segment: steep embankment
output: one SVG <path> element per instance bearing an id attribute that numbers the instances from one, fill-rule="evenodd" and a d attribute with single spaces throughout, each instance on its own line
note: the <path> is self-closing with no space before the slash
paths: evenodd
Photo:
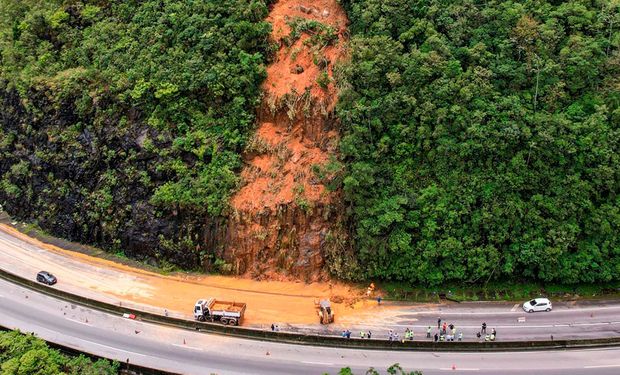
<path id="1" fill-rule="evenodd" d="M 325 261 L 327 250 L 339 236 L 337 227 L 342 218 L 338 194 L 332 185 L 340 176 L 342 165 L 337 161 L 336 150 L 339 139 L 333 112 L 338 93 L 332 77 L 334 64 L 343 57 L 347 16 L 335 0 L 311 1 L 298 1 L 282 0 L 273 5 L 267 20 L 273 25 L 272 37 L 280 46 L 272 64 L 268 66 L 257 130 L 247 147 L 244 157 L 245 165 L 242 172 L 242 187 L 233 197 L 231 202 L 233 210 L 227 229 L 223 258 L 231 264 L 233 272 L 258 277 L 290 276 L 308 280 L 316 280 L 326 277 Z"/>
<path id="2" fill-rule="evenodd" d="M 207 223 L 226 214 L 229 198 L 237 186 L 243 148 L 254 123 L 269 47 L 270 25 L 264 20 L 269 11 L 264 1 L 212 0 L 196 2 L 176 1 L 143 1 L 67 2 L 50 1 L 0 1 L 0 205 L 16 218 L 36 223 L 49 232 L 69 239 L 96 245 L 162 266 L 172 264 L 195 270 L 214 256 Z"/>

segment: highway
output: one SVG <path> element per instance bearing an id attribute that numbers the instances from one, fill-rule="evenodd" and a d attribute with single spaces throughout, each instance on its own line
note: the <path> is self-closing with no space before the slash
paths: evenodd
<path id="1" fill-rule="evenodd" d="M 370 367 L 384 370 L 394 363 L 399 363 L 407 370 L 421 370 L 425 375 L 458 372 L 482 374 L 617 374 L 620 370 L 620 349 L 614 348 L 606 349 L 497 353 L 392 352 L 355 349 L 342 349 L 292 345 L 232 338 L 177 329 L 144 323 L 74 305 L 0 280 L 0 325 L 13 329 L 36 333 L 39 337 L 52 342 L 121 361 L 127 363 L 156 368 L 172 372 L 187 374 L 215 373 L 220 374 L 337 374 L 340 368 L 349 366 L 358 374 L 363 374 Z"/>
<path id="2" fill-rule="evenodd" d="M 120 268 L 110 262 L 106 263 L 102 261 L 71 252 L 45 248 L 43 244 L 30 242 L 28 238 L 0 229 L 0 267 L 23 277 L 33 277 L 40 270 L 45 269 L 59 276 L 59 283 L 54 287 L 74 294 L 94 299 L 162 314 L 166 307 L 170 315 L 191 319 L 191 308 L 196 299 L 207 296 L 248 302 L 246 325 L 266 329 L 272 321 L 254 324 L 253 320 L 258 314 L 271 319 L 285 331 L 339 335 L 343 329 L 350 329 L 355 337 L 361 332 L 371 330 L 375 338 L 386 338 L 389 328 L 399 333 L 401 338 L 406 327 L 414 330 L 416 340 L 425 340 L 426 327 L 431 326 L 435 332 L 438 318 L 456 325 L 458 332 L 463 332 L 465 341 L 475 341 L 482 322 L 486 322 L 489 330 L 496 327 L 499 340 L 549 340 L 553 334 L 554 339 L 568 339 L 602 337 L 612 337 L 620 334 L 620 304 L 616 301 L 554 302 L 553 312 L 526 314 L 517 303 L 409 304 L 398 305 L 386 303 L 379 307 L 375 301 L 363 301 L 342 315 L 343 307 L 336 305 L 336 323 L 328 326 L 322 326 L 316 323 L 313 307 L 313 296 L 305 295 L 270 294 L 274 284 L 255 284 L 254 290 L 243 291 L 226 289 L 216 285 L 205 286 L 207 281 L 200 283 L 194 281 L 168 277 L 128 267 Z M 302 284 L 298 289 L 303 294 L 305 288 Z M 296 323 L 289 320 L 297 317 L 301 318 Z"/>

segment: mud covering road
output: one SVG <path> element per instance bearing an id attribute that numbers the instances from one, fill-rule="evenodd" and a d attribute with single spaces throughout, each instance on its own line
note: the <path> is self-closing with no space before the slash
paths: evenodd
<path id="1" fill-rule="evenodd" d="M 166 276 L 76 252 L 65 250 L 29 237 L 4 224 L 0 224 L 0 267 L 21 276 L 35 278 L 37 271 L 46 270 L 58 276 L 59 282 L 56 287 L 79 295 L 110 302 L 142 307 L 150 311 L 161 312 L 168 310 L 169 314 L 190 317 L 194 302 L 200 298 L 209 297 L 231 301 L 246 302 L 248 306 L 244 324 L 258 326 L 281 322 L 285 324 L 312 324 L 318 320 L 313 304 L 316 299 L 343 296 L 359 295 L 360 291 L 341 284 L 318 283 L 308 284 L 292 282 L 256 281 L 241 278 L 217 276 L 197 276 L 181 274 Z M 337 316 L 344 316 L 356 310 L 334 304 Z"/>
<path id="2" fill-rule="evenodd" d="M 463 372 L 488 375 L 507 374 L 579 375 L 584 374 L 610 375 L 617 374 L 620 367 L 617 348 L 550 351 L 477 353 L 423 352 L 408 352 L 316 347 L 250 340 L 213 335 L 130 320 L 64 302 L 0 280 L 0 325 L 10 328 L 18 328 L 26 332 L 34 332 L 41 338 L 80 350 L 119 360 L 125 368 L 134 364 L 185 374 L 215 373 L 220 374 L 337 374 L 342 367 L 348 366 L 357 374 L 363 374 L 371 366 L 383 371 L 390 365 L 399 362 L 406 371 L 421 370 L 425 375 Z"/>
<path id="3" fill-rule="evenodd" d="M 172 316 L 191 318 L 192 305 L 199 298 L 211 296 L 222 299 L 247 302 L 245 325 L 268 329 L 272 322 L 278 324 L 283 331 L 305 332 L 338 335 L 345 329 L 351 329 L 353 337 L 370 330 L 375 338 L 385 338 L 391 328 L 402 337 L 406 328 L 414 329 L 414 340 L 426 340 L 426 327 L 431 326 L 434 335 L 438 317 L 448 323 L 454 323 L 458 332 L 463 332 L 465 341 L 475 341 L 481 322 L 486 322 L 489 329 L 497 328 L 499 340 L 548 340 L 552 334 L 555 338 L 580 338 L 611 337 L 620 335 L 620 303 L 612 301 L 554 303 L 554 311 L 547 313 L 525 314 L 517 303 L 410 304 L 383 304 L 379 307 L 375 301 L 360 299 L 354 304 L 334 304 L 337 323 L 327 326 L 318 325 L 314 309 L 314 300 L 318 298 L 351 295 L 359 296 L 360 291 L 339 284 L 331 285 L 326 283 L 260 282 L 239 278 L 216 276 L 165 276 L 56 247 L 29 237 L 6 225 L 0 225 L 0 267 L 21 276 L 34 278 L 38 271 L 44 269 L 55 274 L 60 281 L 54 287 L 79 295 L 163 314 L 165 309 Z"/>

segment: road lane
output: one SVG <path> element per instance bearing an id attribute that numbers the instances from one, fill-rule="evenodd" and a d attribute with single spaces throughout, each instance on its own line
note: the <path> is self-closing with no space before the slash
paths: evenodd
<path id="1" fill-rule="evenodd" d="M 360 306 L 355 311 L 343 316 L 337 312 L 335 325 L 323 326 L 318 324 L 298 323 L 291 324 L 287 319 L 292 309 L 313 313 L 312 297 L 299 298 L 268 294 L 248 305 L 247 315 L 251 326 L 267 328 L 271 323 L 251 324 L 252 315 L 258 312 L 269 317 L 285 331 L 339 335 L 343 329 L 350 329 L 356 336 L 361 331 L 371 330 L 375 338 L 385 338 L 390 328 L 402 335 L 406 328 L 414 329 L 416 339 L 424 339 L 426 327 L 431 326 L 435 332 L 437 318 L 456 325 L 458 332 L 463 332 L 465 341 L 477 340 L 475 335 L 484 320 L 490 329 L 497 328 L 499 340 L 548 340 L 552 335 L 556 339 L 567 339 L 617 336 L 620 332 L 620 304 L 616 302 L 592 302 L 566 303 L 554 302 L 554 311 L 547 313 L 526 313 L 513 303 L 480 303 L 397 305 L 377 306 L 376 302 L 370 301 Z M 215 288 L 204 289 L 202 285 L 180 280 L 170 280 L 163 276 L 142 271 L 130 272 L 112 267 L 107 268 L 76 257 L 43 248 L 4 231 L 0 230 L 0 267 L 24 277 L 32 277 L 43 268 L 56 274 L 61 281 L 54 287 L 82 296 L 162 314 L 165 307 L 171 316 L 191 319 L 191 308 L 195 299 L 209 295 L 221 298 L 227 297 L 232 291 Z M 160 284 L 175 283 L 174 287 L 164 291 L 158 289 L 155 280 Z M 253 291 L 245 294 L 233 295 L 236 300 L 243 300 L 251 294 L 255 297 L 258 292 Z M 183 309 L 175 309 L 166 303 L 187 307 Z M 136 299 L 152 302 L 138 303 Z"/>
<path id="2" fill-rule="evenodd" d="M 370 367 L 384 369 L 394 363 L 399 363 L 408 370 L 420 369 L 426 374 L 442 374 L 448 371 L 457 371 L 491 374 L 527 373 L 548 375 L 563 374 L 616 374 L 620 365 L 620 349 L 575 350 L 503 353 L 461 353 L 399 352 L 316 347 L 247 340 L 194 332 L 149 324 L 99 312 L 37 293 L 0 280 L 0 290 L 4 290 L 4 296 L 0 300 L 0 325 L 35 333 L 40 337 L 53 342 L 125 362 L 127 358 L 134 364 L 189 374 L 215 373 L 220 374 L 336 374 L 341 367 L 350 366 L 358 373 L 363 373 Z"/>

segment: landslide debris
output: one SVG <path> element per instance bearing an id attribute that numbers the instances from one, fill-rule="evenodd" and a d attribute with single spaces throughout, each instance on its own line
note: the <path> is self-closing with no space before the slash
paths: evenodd
<path id="1" fill-rule="evenodd" d="M 338 92 L 333 77 L 334 64 L 344 57 L 347 19 L 343 10 L 335 0 L 311 1 L 281 0 L 272 5 L 267 21 L 272 24 L 272 39 L 279 45 L 273 61 L 267 66 L 267 77 L 262 86 L 263 94 L 256 131 L 245 149 L 244 167 L 241 173 L 242 187 L 232 198 L 231 203 L 233 211 L 228 224 L 222 257 L 231 263 L 233 272 L 254 277 L 285 278 L 290 277 L 311 281 L 328 278 L 328 269 L 325 265 L 329 250 L 336 248 L 334 242 L 345 233 L 338 228 L 344 218 L 338 189 L 343 170 L 337 154 L 338 141 L 338 124 L 333 114 Z M 346 246 L 335 250 L 345 250 Z"/>

